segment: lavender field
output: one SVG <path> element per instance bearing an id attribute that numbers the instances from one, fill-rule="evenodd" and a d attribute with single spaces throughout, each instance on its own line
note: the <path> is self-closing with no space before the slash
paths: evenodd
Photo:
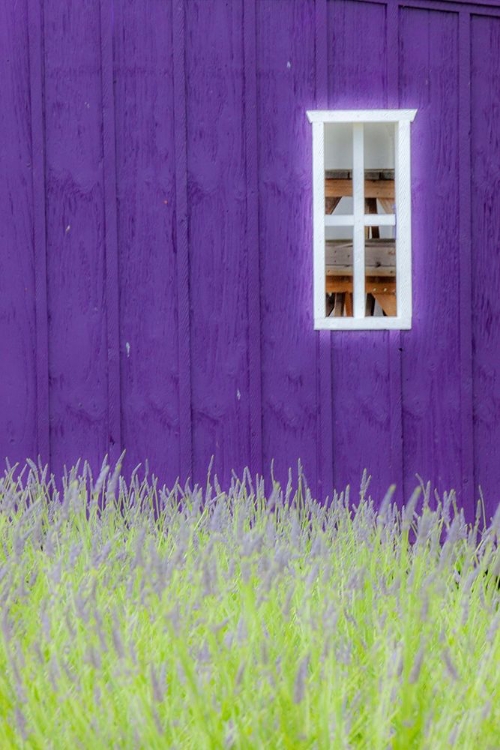
<path id="1" fill-rule="evenodd" d="M 96 479 L 86 465 L 72 469 L 59 490 L 45 470 L 32 464 L 7 471 L 0 481 L 0 747 L 5 748 L 302 748 L 499 748 L 500 722 L 499 686 L 500 635 L 498 538 L 500 511 L 487 527 L 480 511 L 474 526 L 467 526 L 451 494 L 438 498 L 424 485 L 403 511 L 394 507 L 390 490 L 377 512 L 364 477 L 359 496 L 343 492 L 322 506 L 312 499 L 301 473 L 285 488 L 267 487 L 247 473 L 225 490 L 209 477 L 205 487 L 165 489 L 137 474 L 127 483 L 106 463 Z"/>

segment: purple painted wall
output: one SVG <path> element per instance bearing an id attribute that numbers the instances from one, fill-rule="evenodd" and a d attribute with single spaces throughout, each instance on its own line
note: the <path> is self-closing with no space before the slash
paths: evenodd
<path id="1" fill-rule="evenodd" d="M 498 111 L 500 107 L 500 1 L 486 0 L 472 4 L 433 1 L 269 0 L 20 0 L 0 7 L 0 364 L 0 457 L 15 462 L 40 454 L 56 473 L 82 456 L 97 466 L 107 452 L 113 460 L 127 448 L 127 471 L 145 460 L 162 481 L 204 480 L 211 455 L 221 482 L 247 466 L 266 475 L 273 459 L 275 476 L 282 480 L 300 457 L 312 489 L 320 498 L 350 483 L 357 488 L 364 467 L 373 475 L 372 490 L 377 501 L 394 481 L 401 501 L 415 488 L 417 473 L 441 490 L 455 488 L 470 517 L 481 485 L 490 515 L 496 507 L 500 476 L 500 216 Z M 419 108 L 412 132 L 414 284 L 414 325 L 409 332 L 313 332 L 312 311 L 311 130 L 305 114 L 307 108 Z"/>

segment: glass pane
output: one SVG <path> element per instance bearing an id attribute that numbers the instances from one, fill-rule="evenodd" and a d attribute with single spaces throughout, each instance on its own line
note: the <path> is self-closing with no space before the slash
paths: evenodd
<path id="1" fill-rule="evenodd" d="M 324 130 L 324 143 L 325 165 L 325 170 L 352 170 L 353 158 L 353 145 L 352 124 L 348 123 L 325 123 Z"/>
<path id="2" fill-rule="evenodd" d="M 338 124 L 326 123 L 325 128 L 324 159 L 325 179 L 325 215 L 347 216 L 352 215 L 352 175 L 353 153 L 353 141 L 352 126 L 348 124 Z M 346 223 L 352 223 L 352 219 L 346 219 Z"/>
<path id="3" fill-rule="evenodd" d="M 325 313 L 327 317 L 353 317 L 353 209 L 352 186 L 353 148 L 353 133 L 351 124 L 337 123 L 326 123 L 325 128 L 325 238 L 326 242 L 325 295 Z"/>
<path id="4" fill-rule="evenodd" d="M 365 125 L 365 258 L 366 280 L 366 317 L 386 316 L 393 317 L 397 315 L 396 296 L 395 189 L 395 124 L 369 123 Z"/>
<path id="5" fill-rule="evenodd" d="M 366 317 L 373 317 L 386 316 L 393 317 L 397 316 L 396 298 L 396 242 L 394 236 L 394 226 L 375 226 L 365 228 L 365 258 L 366 280 Z"/>
<path id="6" fill-rule="evenodd" d="M 344 227 L 326 228 L 326 251 L 325 256 L 326 260 L 325 277 L 325 316 L 330 317 L 353 317 L 353 227 Z"/>
<path id="7" fill-rule="evenodd" d="M 379 171 L 394 170 L 395 166 L 395 123 L 365 123 L 364 127 L 365 143 L 365 169 Z"/>

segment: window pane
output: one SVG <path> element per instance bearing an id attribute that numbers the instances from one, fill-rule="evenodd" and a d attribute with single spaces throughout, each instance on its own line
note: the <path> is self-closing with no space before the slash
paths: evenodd
<path id="1" fill-rule="evenodd" d="M 393 317 L 397 316 L 396 298 L 396 246 L 394 236 L 394 227 L 378 226 L 365 228 L 368 236 L 365 240 L 366 297 L 366 317 L 379 317 L 384 316 Z"/>
<path id="2" fill-rule="evenodd" d="M 325 170 L 352 170 L 353 160 L 353 143 L 352 124 L 348 123 L 325 123 L 324 139 Z"/>
<path id="3" fill-rule="evenodd" d="M 352 224 L 352 176 L 353 154 L 353 141 L 352 124 L 333 124 L 325 123 L 324 139 L 325 201 L 325 212 L 326 216 L 347 217 L 345 223 Z M 342 237 L 342 233 L 331 232 L 331 236 Z"/>
<path id="4" fill-rule="evenodd" d="M 364 127 L 365 143 L 365 169 L 379 171 L 390 170 L 394 170 L 395 166 L 395 127 L 394 123 L 365 123 Z"/>
<path id="5" fill-rule="evenodd" d="M 325 313 L 327 317 L 353 317 L 353 220 L 352 176 L 353 156 L 353 133 L 351 124 L 325 124 L 325 133 L 324 165 L 325 173 L 325 257 L 326 261 L 325 276 Z"/>
<path id="6" fill-rule="evenodd" d="M 353 227 L 334 228 L 342 231 L 343 237 L 335 236 L 335 238 L 328 238 L 328 228 L 327 226 L 325 282 L 325 316 L 330 317 L 353 317 Z"/>
<path id="7" fill-rule="evenodd" d="M 395 189 L 395 124 L 367 123 L 365 127 L 365 259 L 366 281 L 366 317 L 388 316 L 393 317 L 397 316 L 396 294 Z"/>

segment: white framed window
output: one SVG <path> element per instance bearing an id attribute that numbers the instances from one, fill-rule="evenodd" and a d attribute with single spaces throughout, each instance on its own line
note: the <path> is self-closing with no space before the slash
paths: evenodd
<path id="1" fill-rule="evenodd" d="M 411 263 L 411 224 L 410 125 L 418 110 L 358 110 L 344 111 L 319 110 L 306 112 L 313 130 L 313 179 L 314 329 L 345 330 L 410 329 L 412 314 Z"/>

